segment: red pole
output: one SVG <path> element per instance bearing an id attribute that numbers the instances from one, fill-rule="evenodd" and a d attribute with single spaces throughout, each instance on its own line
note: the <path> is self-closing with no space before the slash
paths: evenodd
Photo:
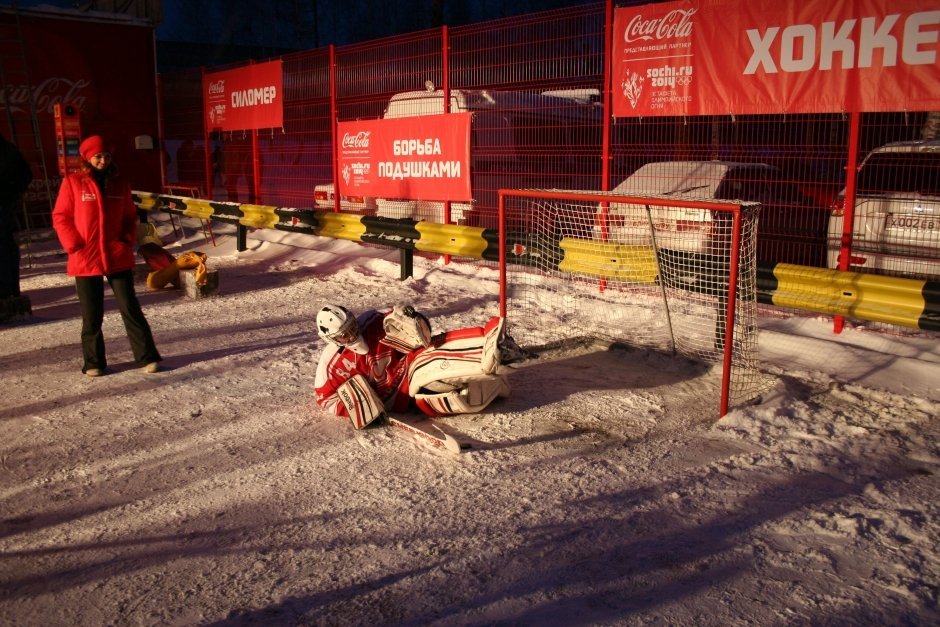
<path id="1" fill-rule="evenodd" d="M 164 133 L 162 100 L 163 96 L 163 87 L 161 77 L 154 66 L 155 78 L 157 121 L 157 141 L 156 143 L 159 148 L 159 155 L 161 190 L 162 192 L 167 184 L 167 178 L 165 158 L 166 148 Z M 154 63 L 156 59 L 156 29 L 152 30 L 152 43 Z"/>
<path id="2" fill-rule="evenodd" d="M 334 211 L 339 212 L 341 208 L 341 201 L 338 182 L 338 115 L 336 91 L 335 59 L 335 44 L 329 44 L 329 73 L 330 95 L 331 125 L 332 149 L 332 163 L 334 198 Z"/>
<path id="3" fill-rule="evenodd" d="M 202 124 L 204 147 L 204 162 L 205 188 L 206 198 L 211 200 L 213 197 L 213 184 L 214 180 L 213 159 L 213 148 L 210 142 L 210 135 L 205 122 L 205 100 L 204 102 L 205 91 L 204 87 L 201 87 L 201 108 Z M 205 67 L 201 67 L 201 85 L 205 85 Z"/>
<path id="4" fill-rule="evenodd" d="M 163 128 L 163 113 L 162 108 L 163 86 L 161 78 L 157 74 L 155 83 L 156 89 L 157 119 L 158 135 L 156 143 L 159 149 L 159 159 L 161 187 L 161 191 L 164 191 L 168 183 L 167 179 L 166 164 L 166 156 L 167 151 Z"/>
<path id="5" fill-rule="evenodd" d="M 601 191 L 610 191 L 611 136 L 612 80 L 612 64 L 611 59 L 612 55 L 613 23 L 613 0 L 606 0 L 604 53 L 603 104 L 602 174 Z"/>
<path id="6" fill-rule="evenodd" d="M 613 15 L 613 0 L 606 0 L 605 9 L 605 24 L 603 74 L 603 109 L 601 190 L 605 192 L 610 191 L 611 135 L 612 129 L 611 119 L 612 105 L 612 83 Z M 600 223 L 602 241 L 608 241 L 608 213 L 609 203 L 601 201 L 598 215 Z M 599 289 L 603 292 L 606 288 L 606 279 L 602 278 L 599 282 Z"/>
<path id="7" fill-rule="evenodd" d="M 253 194 L 249 194 L 249 202 L 256 204 L 260 203 L 261 193 L 260 184 L 261 186 L 260 165 L 260 151 L 258 139 L 258 133 L 257 129 L 252 129 L 252 177 L 253 183 L 252 188 Z"/>
<path id="8" fill-rule="evenodd" d="M 448 26 L 442 25 L 442 82 L 443 110 L 445 114 L 450 113 L 450 95 L 449 72 L 449 43 Z M 445 224 L 451 224 L 451 204 L 450 200 L 445 200 L 443 204 L 443 216 Z M 444 255 L 444 263 L 449 264 L 451 259 L 450 255 Z"/>
<path id="9" fill-rule="evenodd" d="M 854 226 L 854 213 L 856 194 L 856 186 L 858 163 L 861 113 L 853 112 L 850 116 L 850 131 L 848 151 L 848 162 L 846 168 L 846 189 L 843 201 L 843 230 L 841 238 L 838 269 L 842 271 L 848 271 L 850 259 L 852 252 L 852 237 Z M 838 315 L 834 317 L 834 333 L 838 334 L 842 332 L 845 320 L 843 316 Z"/>
<path id="10" fill-rule="evenodd" d="M 720 399 L 719 418 L 727 414 L 729 406 L 733 343 L 733 335 L 736 312 L 736 300 L 739 266 L 741 226 L 741 208 L 739 204 L 733 212 L 732 232 L 730 256 L 729 281 L 726 312 L 724 312 L 725 318 L 725 331 Z M 719 316 L 723 313 L 719 310 Z"/>
<path id="11" fill-rule="evenodd" d="M 252 184 L 250 187 L 248 198 L 249 203 L 258 204 L 261 197 L 260 190 L 260 154 L 258 140 L 257 129 L 252 129 L 251 133 L 252 159 Z M 250 60 L 248 64 L 254 64 L 254 60 Z"/>
<path id="12" fill-rule="evenodd" d="M 507 314 L 507 291 L 506 248 L 504 210 L 505 199 L 503 190 L 498 190 L 498 227 L 499 239 L 498 246 L 499 268 L 499 316 L 505 319 Z"/>

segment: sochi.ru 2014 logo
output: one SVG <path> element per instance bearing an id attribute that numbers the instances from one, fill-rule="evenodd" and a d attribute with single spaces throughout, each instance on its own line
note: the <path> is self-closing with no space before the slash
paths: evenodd
<path id="1" fill-rule="evenodd" d="M 215 105 L 210 107 L 209 111 L 210 121 L 212 124 L 221 123 L 221 122 L 225 116 L 225 112 L 226 108 L 225 105 Z"/>
<path id="2" fill-rule="evenodd" d="M 637 72 L 633 72 L 628 69 L 625 73 L 625 77 L 621 84 L 624 96 L 629 100 L 633 108 L 636 109 L 642 90 L 642 86 L 644 79 Z"/>
<path id="3" fill-rule="evenodd" d="M 342 167 L 342 175 L 344 182 L 348 185 L 350 182 L 351 175 L 351 171 L 350 166 L 347 164 Z"/>

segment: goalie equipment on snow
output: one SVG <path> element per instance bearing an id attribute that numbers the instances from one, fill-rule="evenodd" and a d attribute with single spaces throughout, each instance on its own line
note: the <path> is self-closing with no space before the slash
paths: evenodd
<path id="1" fill-rule="evenodd" d="M 430 416 L 441 416 L 445 415 L 482 412 L 496 397 L 508 397 L 510 393 L 509 384 L 501 374 L 482 374 L 479 375 L 435 382 L 415 395 L 416 404 L 421 411 Z M 449 387 L 451 391 L 445 391 Z"/>
<path id="2" fill-rule="evenodd" d="M 417 311 L 411 306 L 395 306 L 391 312 L 387 314 L 383 320 L 385 335 L 381 342 L 396 349 L 400 352 L 406 353 L 412 350 L 429 346 L 431 342 L 431 328 L 429 320 L 424 315 Z"/>
<path id="3" fill-rule="evenodd" d="M 409 394 L 413 397 L 424 387 L 438 392 L 447 390 L 434 389 L 434 382 L 465 377 L 495 374 L 500 366 L 498 341 L 504 320 L 499 317 L 493 317 L 485 326 L 455 331 L 447 334 L 444 341 L 421 351 L 412 361 L 408 368 Z"/>
<path id="4" fill-rule="evenodd" d="M 347 410 L 349 418 L 355 429 L 361 430 L 377 419 L 384 415 L 384 407 L 381 400 L 363 375 L 357 374 L 342 384 L 337 389 L 337 394 Z"/>
<path id="5" fill-rule="evenodd" d="M 368 354 L 368 345 L 360 334 L 358 324 L 354 315 L 344 307 L 331 304 L 323 307 L 317 314 L 316 323 L 318 335 L 326 341 L 339 346 L 347 348 L 358 354 Z"/>

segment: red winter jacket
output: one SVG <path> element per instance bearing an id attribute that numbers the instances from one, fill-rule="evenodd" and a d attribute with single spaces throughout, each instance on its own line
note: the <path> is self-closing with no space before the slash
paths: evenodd
<path id="1" fill-rule="evenodd" d="M 136 262 L 133 248 L 136 242 L 138 219 L 136 209 L 131 197 L 129 185 L 117 177 L 110 179 L 105 195 L 100 193 L 99 186 L 90 174 L 78 171 L 63 179 L 52 215 L 53 225 L 62 246 L 68 254 L 67 272 L 68 276 L 101 276 L 132 269 Z"/>

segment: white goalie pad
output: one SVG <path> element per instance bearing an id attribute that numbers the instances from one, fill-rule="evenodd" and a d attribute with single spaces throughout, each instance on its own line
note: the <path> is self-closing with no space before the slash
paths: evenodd
<path id="1" fill-rule="evenodd" d="M 508 383 L 502 375 L 494 375 L 490 374 L 471 377 L 460 380 L 452 380 L 448 382 L 435 382 L 439 385 L 447 383 L 453 386 L 453 390 L 440 392 L 422 391 L 415 395 L 416 404 L 423 413 L 432 416 L 469 413 L 476 413 L 482 411 L 496 398 L 509 396 L 510 390 Z"/>
<path id="2" fill-rule="evenodd" d="M 372 422 L 383 415 L 385 411 L 384 406 L 381 400 L 363 375 L 357 374 L 342 384 L 337 389 L 337 394 L 347 410 L 350 419 L 355 429 L 359 430 L 364 428 Z"/>
<path id="3" fill-rule="evenodd" d="M 477 376 L 495 374 L 500 365 L 498 339 L 504 321 L 496 316 L 485 327 L 455 332 L 447 335 L 454 337 L 438 345 L 430 347 L 420 353 L 409 366 L 409 393 L 413 398 L 423 388 L 435 391 L 444 391 L 435 386 L 436 382 L 463 379 Z"/>
<path id="4" fill-rule="evenodd" d="M 500 354 L 499 343 L 505 323 L 505 319 L 500 317 L 493 317 L 484 328 L 484 336 L 483 353 L 481 357 L 481 369 L 487 373 L 495 373 L 500 365 Z"/>
<path id="5" fill-rule="evenodd" d="M 406 353 L 416 349 L 429 346 L 431 342 L 431 327 L 427 318 L 410 306 L 395 306 L 391 312 L 384 317 L 383 324 L 385 335 L 381 342 L 396 349 L 400 352 Z"/>

